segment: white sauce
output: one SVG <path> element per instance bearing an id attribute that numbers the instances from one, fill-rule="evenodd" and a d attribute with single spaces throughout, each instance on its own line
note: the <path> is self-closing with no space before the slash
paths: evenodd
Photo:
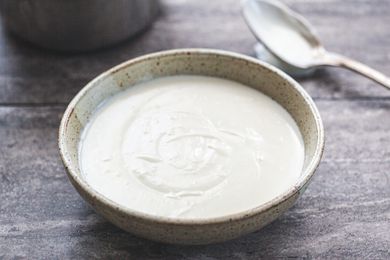
<path id="1" fill-rule="evenodd" d="M 304 146 L 299 130 L 291 116 L 277 103 L 258 91 L 235 82 L 217 78 L 198 76 L 173 76 L 150 81 L 128 89 L 105 101 L 94 114 L 83 133 L 79 154 L 82 173 L 86 181 L 95 189 L 108 198 L 128 208 L 141 212 L 159 216 L 181 218 L 207 218 L 227 215 L 250 209 L 271 200 L 293 186 L 299 177 L 303 166 L 304 154 Z"/>

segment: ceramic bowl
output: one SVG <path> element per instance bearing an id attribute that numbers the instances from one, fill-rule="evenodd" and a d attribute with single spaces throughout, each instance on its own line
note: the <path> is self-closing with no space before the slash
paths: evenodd
<path id="1" fill-rule="evenodd" d="M 80 194 L 95 210 L 117 226 L 138 236 L 161 242 L 180 244 L 205 244 L 229 240 L 259 229 L 274 220 L 292 206 L 305 189 L 319 164 L 324 145 L 324 132 L 322 122 L 318 110 L 310 97 L 298 83 L 281 71 L 269 65 L 252 58 L 242 55 L 224 51 L 201 49 L 185 49 L 161 52 L 148 55 L 125 62 L 105 72 L 86 85 L 71 102 L 64 113 L 59 130 L 59 147 L 61 156 L 71 182 Z M 259 205 L 254 208 L 237 214 L 214 218 L 198 220 L 189 220 L 159 217 L 142 213 L 119 205 L 95 191 L 83 178 L 80 172 L 78 154 L 78 149 L 81 132 L 96 108 L 102 101 L 111 96 L 140 82 L 170 75 L 199 75 L 219 77 L 239 82 L 259 90 L 276 101 L 286 109 L 295 120 L 303 136 L 305 147 L 305 157 L 304 166 L 299 180 L 285 192 L 267 203 Z"/>

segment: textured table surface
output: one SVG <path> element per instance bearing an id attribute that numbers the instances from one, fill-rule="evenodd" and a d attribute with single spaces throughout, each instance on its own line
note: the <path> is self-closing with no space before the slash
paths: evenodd
<path id="1" fill-rule="evenodd" d="M 101 72 L 132 57 L 159 50 L 186 47 L 203 47 L 223 49 L 253 55 L 254 39 L 240 16 L 239 0 L 164 0 L 163 5 L 164 11 L 156 23 L 146 32 L 135 39 L 106 50 L 85 54 L 63 55 L 36 48 L 15 38 L 0 29 L 0 259 L 17 258 L 116 258 L 153 259 L 157 258 L 180 259 L 214 259 L 302 258 L 349 258 L 390 259 L 390 92 L 359 76 L 340 69 L 323 69 L 311 78 L 299 80 L 316 101 L 323 118 L 327 137 L 324 157 L 315 177 L 306 192 L 294 207 L 273 223 L 259 231 L 230 242 L 207 246 L 185 247 L 159 244 L 135 237 L 120 230 L 95 213 L 81 198 L 68 181 L 58 155 L 56 139 L 59 122 L 66 105 L 82 86 Z M 287 4 L 307 17 L 316 27 L 322 39 L 330 49 L 360 60 L 390 75 L 390 0 L 288 0 Z"/>

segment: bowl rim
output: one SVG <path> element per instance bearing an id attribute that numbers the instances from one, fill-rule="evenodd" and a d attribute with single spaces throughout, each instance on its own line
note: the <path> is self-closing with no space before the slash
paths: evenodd
<path id="1" fill-rule="evenodd" d="M 317 108 L 313 100 L 298 82 L 282 71 L 271 65 L 249 56 L 228 51 L 214 49 L 196 48 L 187 48 L 183 49 L 175 49 L 157 52 L 141 56 L 124 62 L 107 70 L 96 77 L 84 86 L 69 103 L 62 117 L 58 133 L 58 143 L 60 155 L 68 176 L 75 187 L 81 189 L 90 196 L 97 200 L 105 206 L 135 218 L 160 224 L 181 225 L 206 225 L 217 224 L 250 218 L 267 211 L 279 205 L 298 193 L 310 180 L 314 174 L 319 164 L 323 154 L 325 142 L 324 129 L 321 117 Z M 142 212 L 129 208 L 123 206 L 108 198 L 95 190 L 80 176 L 70 167 L 71 157 L 68 153 L 66 146 L 66 134 L 67 124 L 80 99 L 103 80 L 121 70 L 138 63 L 159 58 L 186 54 L 197 55 L 212 55 L 228 57 L 245 61 L 263 68 L 275 74 L 284 80 L 299 93 L 309 107 L 312 114 L 315 120 L 315 125 L 317 133 L 317 138 L 315 146 L 315 151 L 305 171 L 302 171 L 301 176 L 294 185 L 284 192 L 271 200 L 256 207 L 236 213 L 217 217 L 207 218 L 189 218 L 184 219 L 169 217 L 158 216 Z"/>

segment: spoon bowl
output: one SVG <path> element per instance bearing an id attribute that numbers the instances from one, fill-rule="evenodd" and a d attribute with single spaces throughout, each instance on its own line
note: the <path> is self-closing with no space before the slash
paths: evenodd
<path id="1" fill-rule="evenodd" d="M 320 57 L 324 50 L 316 34 L 310 25 L 303 17 L 289 9 L 279 2 L 264 0 L 248 0 L 243 2 L 243 13 L 250 28 L 255 35 L 260 40 L 270 53 L 292 66 L 302 69 L 308 69 L 313 66 L 313 62 Z"/>
<path id="2" fill-rule="evenodd" d="M 280 68 L 285 69 L 291 74 L 296 74 L 295 72 L 301 74 L 317 67 L 326 66 L 343 67 L 358 73 L 369 78 L 387 88 L 390 89 L 390 79 L 383 74 L 361 63 L 338 54 L 326 51 L 309 22 L 300 15 L 296 13 L 278 1 L 274 0 L 244 0 L 242 3 L 242 11 L 245 19 L 249 27 L 258 40 L 261 41 L 265 48 L 271 55 L 269 61 Z"/>

